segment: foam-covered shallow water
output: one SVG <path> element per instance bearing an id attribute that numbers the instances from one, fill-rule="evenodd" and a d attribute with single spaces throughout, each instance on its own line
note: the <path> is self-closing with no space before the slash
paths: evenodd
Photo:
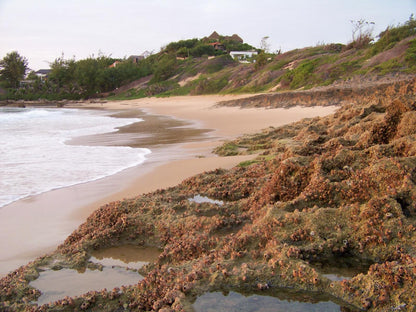
<path id="1" fill-rule="evenodd" d="M 119 118 L 111 117 L 108 112 L 102 111 L 71 109 L 45 108 L 9 108 L 1 107 L 0 115 L 0 207 L 25 197 L 45 192 L 54 189 L 91 181 L 114 174 L 127 168 L 138 165 L 144 161 L 150 150 L 143 148 L 135 148 L 120 146 L 94 146 L 72 145 L 64 143 L 75 137 L 105 133 L 117 131 L 117 128 L 142 121 L 138 118 Z"/>

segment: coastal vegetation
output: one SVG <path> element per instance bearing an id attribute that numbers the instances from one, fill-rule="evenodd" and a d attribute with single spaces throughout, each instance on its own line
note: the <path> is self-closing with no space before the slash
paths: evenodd
<path id="1" fill-rule="evenodd" d="M 27 79 L 16 81 L 18 87 L 12 88 L 7 88 L 7 93 L 2 97 L 8 99 L 14 99 L 33 100 L 44 99 L 48 100 L 77 99 L 93 97 L 103 91 L 115 89 L 130 81 L 150 74 L 151 63 L 146 62 L 140 66 L 130 61 L 121 62 L 115 67 L 110 67 L 116 60 L 107 56 L 101 55 L 97 57 L 92 56 L 86 59 L 76 61 L 73 59 L 66 59 L 62 56 L 50 64 L 50 71 L 47 77 L 39 77 L 33 72 L 29 73 Z"/>
<path id="2" fill-rule="evenodd" d="M 7 91 L 0 99 L 19 100 L 36 100 L 40 99 L 53 100 L 74 100 L 95 97 L 101 97 L 107 92 L 117 92 L 117 88 L 147 76 L 146 88 L 142 90 L 127 90 L 127 96 L 140 97 L 156 95 L 177 88 L 177 82 L 168 80 L 179 73 L 188 73 L 195 70 L 191 68 L 208 57 L 219 57 L 211 62 L 201 65 L 208 74 L 218 71 L 228 64 L 232 63 L 227 56 L 228 62 L 224 62 L 224 58 L 230 50 L 236 49 L 245 51 L 255 48 L 245 43 L 238 37 L 221 36 L 215 33 L 215 38 L 210 38 L 183 40 L 170 43 L 159 52 L 148 57 L 117 59 L 99 53 L 97 57 L 93 55 L 83 60 L 65 59 L 64 55 L 50 63 L 50 71 L 46 77 L 42 78 L 37 76 L 35 72 L 31 72 L 25 80 L 24 77 L 27 70 L 27 61 L 16 52 L 12 52 L 5 57 L 0 65 L 6 64 L 0 76 L 2 85 Z M 24 70 L 17 68 L 15 59 L 24 65 Z M 222 48 L 214 48 L 213 44 L 218 40 L 222 41 L 217 43 Z M 189 59 L 197 59 L 196 64 Z M 182 89 L 176 93 L 185 93 Z M 7 70 L 13 66 L 14 71 Z"/>
<path id="3" fill-rule="evenodd" d="M 6 87 L 14 88 L 18 88 L 20 82 L 24 77 L 28 68 L 27 67 L 28 62 L 27 59 L 19 55 L 19 52 L 14 51 L 7 54 L 0 62 L 0 76 L 3 82 Z"/>
<path id="4" fill-rule="evenodd" d="M 352 41 L 346 45 L 334 43 L 320 43 L 315 46 L 284 52 L 270 53 L 267 44 L 267 37 L 263 38 L 260 49 L 247 45 L 238 35 L 222 36 L 214 32 L 211 36 L 200 39 L 190 39 L 173 42 L 162 48 L 159 52 L 140 59 L 115 59 L 101 54 L 82 60 L 67 59 L 63 56 L 50 63 L 51 71 L 46 80 L 42 79 L 31 73 L 27 79 L 27 83 L 19 84 L 21 77 L 10 85 L 6 76 L 2 74 L 3 86 L 7 91 L 0 99 L 23 100 L 47 99 L 52 100 L 97 98 L 120 99 L 129 99 L 150 96 L 160 96 L 208 94 L 252 93 L 304 89 L 341 83 L 353 80 L 372 80 L 388 76 L 412 74 L 416 73 L 416 21 L 412 15 L 408 21 L 396 26 L 390 26 L 374 39 L 370 30 L 364 27 L 371 24 L 362 20 L 355 22 Z M 249 62 L 241 63 L 231 58 L 229 52 L 234 50 L 244 51 L 254 50 L 260 53 Z"/>

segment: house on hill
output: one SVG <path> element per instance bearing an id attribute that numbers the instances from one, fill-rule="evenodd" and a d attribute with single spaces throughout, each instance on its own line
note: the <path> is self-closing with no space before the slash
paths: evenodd
<path id="1" fill-rule="evenodd" d="M 47 80 L 52 70 L 50 69 L 41 69 L 39 70 L 35 72 L 35 71 L 30 72 L 29 75 L 27 75 L 26 79 L 19 81 L 19 87 L 21 88 L 25 88 L 27 87 L 35 84 L 37 79 L 35 78 L 37 78 L 42 82 L 48 81 Z"/>
<path id="2" fill-rule="evenodd" d="M 210 43 L 207 45 L 213 46 L 215 50 L 220 50 L 224 51 L 226 50 L 225 45 L 224 45 L 217 41 L 217 42 Z"/>
<path id="3" fill-rule="evenodd" d="M 250 63 L 250 59 L 251 59 L 256 56 L 257 56 L 258 52 L 256 51 L 232 51 L 231 50 L 230 55 L 234 60 L 238 60 L 241 63 Z"/>
<path id="4" fill-rule="evenodd" d="M 147 51 L 144 52 L 140 55 L 132 55 L 128 57 L 128 61 L 129 60 L 136 64 L 140 61 L 146 58 L 152 54 L 151 52 Z"/>
<path id="5" fill-rule="evenodd" d="M 227 40 L 233 41 L 241 43 L 244 43 L 243 39 L 239 36 L 237 34 L 233 34 L 231 37 L 227 36 L 226 39 Z"/>
<path id="6" fill-rule="evenodd" d="M 215 31 L 209 36 L 208 37 L 209 40 L 214 40 L 218 41 L 220 39 L 220 35 Z"/>
<path id="7" fill-rule="evenodd" d="M 114 62 L 114 63 L 109 66 L 109 68 L 113 68 L 117 67 L 117 65 L 121 63 L 121 62 L 117 60 L 117 61 Z"/>
<path id="8" fill-rule="evenodd" d="M 134 63 L 137 64 L 139 61 L 144 59 L 144 56 L 142 55 L 130 55 L 128 59 Z"/>
<path id="9" fill-rule="evenodd" d="M 211 40 L 220 41 L 221 38 L 226 41 L 232 41 L 240 43 L 244 43 L 243 39 L 239 36 L 236 34 L 231 35 L 233 36 L 220 36 L 215 30 L 207 39 Z"/>

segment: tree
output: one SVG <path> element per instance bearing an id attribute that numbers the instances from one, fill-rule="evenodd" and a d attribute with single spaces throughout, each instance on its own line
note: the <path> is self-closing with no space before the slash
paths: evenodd
<path id="1" fill-rule="evenodd" d="M 176 58 L 174 55 L 166 54 L 159 59 L 159 61 L 155 64 L 154 75 L 151 81 L 153 83 L 164 81 L 173 76 L 177 67 L 177 63 Z"/>
<path id="2" fill-rule="evenodd" d="M 265 65 L 267 64 L 268 59 L 267 55 L 263 52 L 261 52 L 256 58 L 255 69 L 257 70 L 261 68 Z"/>
<path id="3" fill-rule="evenodd" d="M 49 77 L 50 81 L 56 84 L 58 88 L 62 88 L 64 86 L 69 84 L 74 81 L 75 65 L 76 63 L 74 59 L 70 60 L 65 60 L 63 55 L 59 58 L 55 59 L 54 63 L 50 63 L 51 73 L 50 71 Z"/>
<path id="4" fill-rule="evenodd" d="M 20 55 L 15 51 L 14 51 L 7 54 L 0 62 L 0 75 L 1 79 L 5 81 L 9 87 L 16 88 L 19 86 L 19 82 L 24 79 L 25 74 L 28 69 L 28 62 L 26 58 Z"/>
<path id="5" fill-rule="evenodd" d="M 270 49 L 270 44 L 268 42 L 269 36 L 266 36 L 262 38 L 260 44 L 260 49 L 264 51 L 264 53 L 268 53 Z"/>
<path id="6" fill-rule="evenodd" d="M 369 22 L 363 19 L 361 19 L 356 21 L 354 20 L 350 21 L 353 27 L 352 32 L 352 45 L 357 48 L 361 48 L 366 46 L 367 45 L 373 40 L 373 36 L 372 35 L 374 22 Z"/>
<path id="7" fill-rule="evenodd" d="M 100 92 L 98 82 L 99 75 L 101 70 L 104 69 L 100 65 L 98 60 L 92 57 L 86 58 L 88 59 L 81 60 L 76 63 L 75 74 L 75 80 L 77 84 L 81 87 L 86 95 L 91 95 Z"/>

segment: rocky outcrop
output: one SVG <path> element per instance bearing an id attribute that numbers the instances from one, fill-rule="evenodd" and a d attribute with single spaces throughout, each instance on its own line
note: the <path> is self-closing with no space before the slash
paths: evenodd
<path id="1" fill-rule="evenodd" d="M 322 87 L 309 90 L 269 93 L 261 94 L 236 100 L 220 102 L 219 105 L 228 106 L 255 107 L 280 108 L 286 108 L 296 106 L 324 106 L 339 105 L 353 103 L 361 103 L 375 97 L 384 98 L 390 98 L 402 95 L 414 94 L 416 86 L 414 76 L 405 76 L 397 80 L 392 78 L 392 81 L 384 80 L 361 84 L 356 81 L 352 83 L 345 83 L 338 86 Z"/>

